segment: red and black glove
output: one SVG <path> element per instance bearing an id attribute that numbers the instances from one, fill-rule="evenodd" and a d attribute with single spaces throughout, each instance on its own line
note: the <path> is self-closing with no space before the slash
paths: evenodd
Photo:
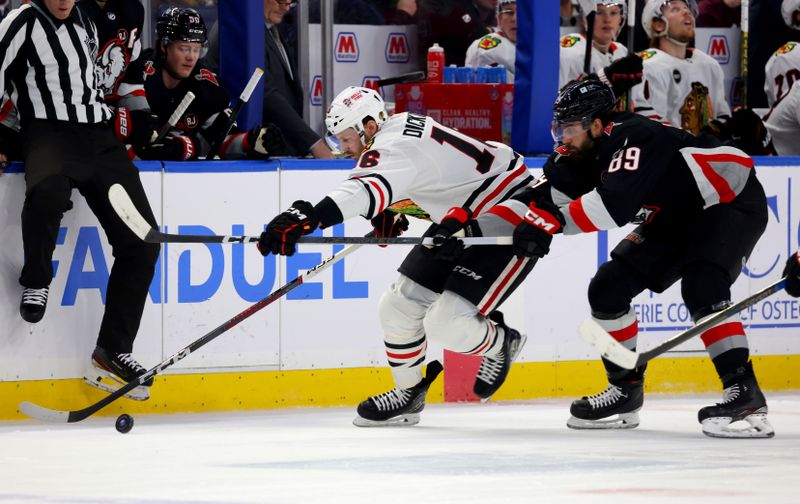
<path id="1" fill-rule="evenodd" d="M 615 96 L 619 97 L 636 85 L 642 82 L 643 74 L 643 60 L 637 55 L 633 54 L 620 58 L 598 72 L 597 78 L 611 88 Z"/>
<path id="2" fill-rule="evenodd" d="M 446 261 L 451 261 L 457 258 L 464 250 L 464 244 L 457 238 L 462 236 L 469 237 L 478 236 L 482 236 L 478 223 L 472 219 L 472 213 L 469 209 L 460 207 L 452 207 L 443 218 L 440 223 L 432 225 L 425 233 L 423 237 L 431 237 L 436 251 L 436 257 Z"/>
<path id="3" fill-rule="evenodd" d="M 785 289 L 787 293 L 794 297 L 800 297 L 800 252 L 795 252 L 788 260 L 782 275 L 786 277 L 786 285 Z"/>
<path id="4" fill-rule="evenodd" d="M 522 222 L 514 229 L 512 246 L 515 255 L 519 257 L 533 257 L 542 258 L 547 254 L 554 234 L 560 230 L 565 222 L 563 217 L 557 207 L 546 199 L 540 199 L 539 203 L 531 202 Z"/>
<path id="5" fill-rule="evenodd" d="M 158 118 L 146 110 L 134 110 L 132 111 L 125 107 L 116 107 L 113 125 L 114 134 L 119 141 L 138 147 L 148 144 L 157 134 L 155 130 L 158 123 Z"/>
<path id="6" fill-rule="evenodd" d="M 374 230 L 374 237 L 384 237 L 388 238 L 400 236 L 409 228 L 409 222 L 405 215 L 388 210 L 384 210 L 370 220 Z M 387 245 L 379 245 L 384 248 Z"/>
<path id="7" fill-rule="evenodd" d="M 312 233 L 320 225 L 313 206 L 309 201 L 298 200 L 288 209 L 277 216 L 267 225 L 267 229 L 260 235 L 257 246 L 261 254 L 265 256 L 269 254 L 292 256 L 295 252 L 297 243 L 301 236 Z"/>

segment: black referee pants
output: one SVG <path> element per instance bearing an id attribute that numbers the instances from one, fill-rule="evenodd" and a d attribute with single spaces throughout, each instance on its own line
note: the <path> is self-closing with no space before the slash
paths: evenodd
<path id="1" fill-rule="evenodd" d="M 72 208 L 71 191 L 75 187 L 83 196 L 102 227 L 113 250 L 114 261 L 110 273 L 106 296 L 106 305 L 97 344 L 109 352 L 130 353 L 140 322 L 160 247 L 140 240 L 115 213 L 108 200 L 108 189 L 115 183 L 121 184 L 129 194 L 136 207 L 148 222 L 155 226 L 156 221 L 146 197 L 137 169 L 130 160 L 124 147 L 105 124 L 89 125 L 55 121 L 35 120 L 23 127 L 22 137 L 26 184 L 26 196 L 22 212 L 22 235 L 25 261 L 20 278 L 21 285 L 30 288 L 42 288 L 49 285 L 53 277 L 52 257 L 61 220 L 65 212 Z"/>

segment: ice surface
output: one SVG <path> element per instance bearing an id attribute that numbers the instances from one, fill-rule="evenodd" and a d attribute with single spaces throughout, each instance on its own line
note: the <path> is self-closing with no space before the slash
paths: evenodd
<path id="1" fill-rule="evenodd" d="M 575 431 L 566 428 L 569 399 L 511 403 L 428 405 L 419 425 L 413 427 L 364 429 L 351 426 L 355 408 L 294 409 L 208 414 L 137 415 L 133 430 L 124 436 L 114 430 L 114 417 L 100 417 L 69 425 L 47 425 L 33 421 L 0 423 L 0 503 L 327 503 L 568 503 L 702 503 L 759 502 L 765 504 L 796 502 L 800 464 L 800 394 L 768 394 L 771 421 L 777 433 L 774 439 L 739 440 L 715 439 L 704 437 L 696 420 L 697 409 L 720 399 L 712 396 L 647 396 L 638 429 L 623 431 Z"/>

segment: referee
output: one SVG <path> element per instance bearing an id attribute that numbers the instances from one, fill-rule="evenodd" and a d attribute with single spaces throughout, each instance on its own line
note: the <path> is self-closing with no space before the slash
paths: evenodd
<path id="1" fill-rule="evenodd" d="M 21 317 L 32 324 L 43 318 L 53 272 L 51 262 L 61 218 L 73 206 L 70 200 L 73 187 L 81 193 L 103 228 L 113 249 L 114 262 L 108 281 L 105 311 L 92 361 L 91 381 L 101 379 L 128 382 L 146 370 L 132 358 L 131 353 L 159 252 L 159 245 L 144 243 L 132 233 L 112 209 L 107 197 L 109 186 L 120 183 L 132 198 L 137 208 L 152 225 L 156 222 L 135 167 L 129 159 L 124 146 L 116 140 L 107 122 L 112 116 L 95 81 L 95 58 L 98 50 L 97 31 L 93 23 L 74 6 L 76 0 L 33 0 L 10 12 L 0 25 L 0 96 L 7 92 L 19 112 L 22 155 L 25 167 L 26 195 L 22 213 L 24 264 L 20 278 L 23 291 L 20 309 Z M 95 385 L 108 390 L 110 386 L 99 381 Z"/>

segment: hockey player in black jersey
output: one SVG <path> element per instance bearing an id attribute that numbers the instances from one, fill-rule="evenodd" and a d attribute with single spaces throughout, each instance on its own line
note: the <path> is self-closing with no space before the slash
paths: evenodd
<path id="1" fill-rule="evenodd" d="M 158 38 L 155 49 L 146 51 L 143 56 L 144 87 L 152 111 L 158 118 L 159 126 L 165 123 L 187 92 L 195 93 L 195 99 L 180 119 L 172 133 L 163 142 L 136 147 L 135 152 L 141 159 L 187 160 L 206 157 L 211 147 L 219 137 L 226 135 L 217 154 L 227 159 L 251 157 L 264 159 L 284 146 L 282 133 L 274 125 L 260 126 L 243 133 L 235 128 L 227 136 L 225 130 L 230 117 L 229 94 L 220 84 L 216 75 L 197 62 L 205 49 L 207 37 L 206 27 L 200 15 L 194 9 L 173 7 L 166 10 L 157 21 Z"/>
<path id="2" fill-rule="evenodd" d="M 766 197 L 753 168 L 753 160 L 739 149 L 719 145 L 715 138 L 705 135 L 697 136 L 628 112 L 613 112 L 615 98 L 610 89 L 597 80 L 574 81 L 562 89 L 555 104 L 554 136 L 561 145 L 544 166 L 544 182 L 501 205 L 518 214 L 552 200 L 565 218 L 564 234 L 592 232 L 633 223 L 639 225 L 611 252 L 611 260 L 600 267 L 587 290 L 593 318 L 620 343 L 633 350 L 639 329 L 631 300 L 647 288 L 659 294 L 680 279 L 683 300 L 696 323 L 730 305 L 730 289 L 767 224 Z M 767 405 L 752 369 L 745 330 L 739 321 L 724 321 L 700 335 L 724 386 L 723 402 L 700 410 L 699 417 L 704 434 L 719 437 L 770 437 L 775 434 L 767 419 Z M 573 401 L 568 427 L 583 429 L 636 428 L 643 401 L 644 367 L 629 372 L 605 360 L 609 384 L 605 391 Z M 543 232 L 535 219 L 526 219 L 515 229 L 515 248 L 520 255 L 536 249 Z M 745 429 L 732 429 L 728 424 L 745 419 L 750 425 Z"/>

